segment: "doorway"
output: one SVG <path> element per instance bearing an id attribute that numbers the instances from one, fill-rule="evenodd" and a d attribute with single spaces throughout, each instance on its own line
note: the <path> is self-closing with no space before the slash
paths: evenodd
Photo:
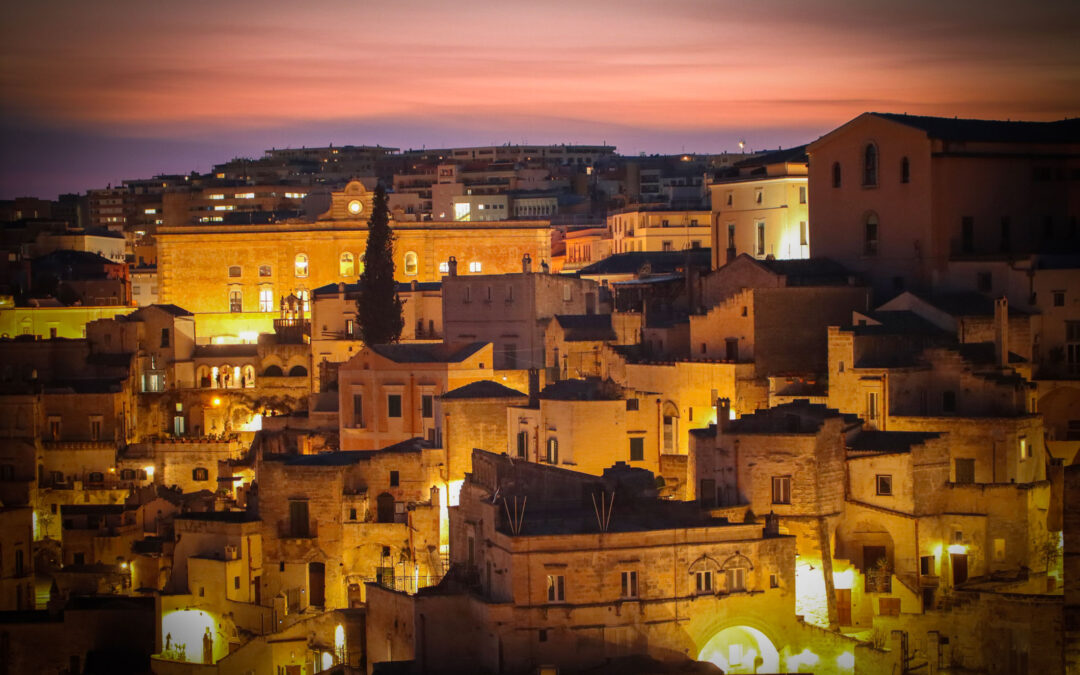
<path id="1" fill-rule="evenodd" d="M 321 562 L 311 562 L 309 565 L 309 604 L 318 607 L 323 607 L 325 604 L 325 565 Z"/>
<path id="2" fill-rule="evenodd" d="M 851 589 L 836 589 L 836 599 L 838 618 L 838 622 L 840 626 L 851 626 Z"/>
<path id="3" fill-rule="evenodd" d="M 964 583 L 968 577 L 968 558 L 967 554 L 950 554 L 953 578 L 953 586 Z"/>

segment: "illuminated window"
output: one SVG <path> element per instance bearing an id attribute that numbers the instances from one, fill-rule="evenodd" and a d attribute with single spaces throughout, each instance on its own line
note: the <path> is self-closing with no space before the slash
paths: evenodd
<path id="1" fill-rule="evenodd" d="M 230 266 L 228 269 L 228 277 L 233 278 L 240 277 L 242 274 L 242 270 L 240 266 Z"/>
<path id="2" fill-rule="evenodd" d="M 765 238 L 765 222 L 758 222 L 756 226 L 756 245 L 755 249 L 757 257 L 764 256 L 766 247 Z"/>
<path id="3" fill-rule="evenodd" d="M 404 272 L 406 275 L 413 276 L 417 274 L 418 270 L 418 255 L 414 252 L 410 251 L 405 253 L 404 260 Z"/>
<path id="4" fill-rule="evenodd" d="M 271 277 L 271 265 L 260 265 L 258 269 L 258 273 L 260 277 Z"/>
<path id="5" fill-rule="evenodd" d="M 304 278 L 308 276 L 309 269 L 308 262 L 308 258 L 305 254 L 301 253 L 296 255 L 294 265 L 294 273 L 297 278 Z"/>
<path id="6" fill-rule="evenodd" d="M 469 273 L 482 273 L 482 266 L 481 262 L 477 261 L 471 261 L 469 264 Z"/>
<path id="7" fill-rule="evenodd" d="M 560 575 L 547 575 L 547 601 L 550 603 L 565 601 L 565 591 L 564 576 Z"/>
<path id="8" fill-rule="evenodd" d="M 1018 439 L 1019 449 L 1019 456 L 1021 460 L 1027 459 L 1031 457 L 1031 450 L 1026 437 L 1021 437 Z"/>
<path id="9" fill-rule="evenodd" d="M 878 218 L 876 214 L 872 213 L 867 215 L 865 222 L 864 233 L 864 255 L 873 256 L 878 254 L 879 235 Z"/>
<path id="10" fill-rule="evenodd" d="M 558 464 L 558 438 L 552 437 L 547 440 L 547 462 L 553 464 Z"/>
<path id="11" fill-rule="evenodd" d="M 310 314 L 310 294 L 308 290 L 301 288 L 296 291 L 296 295 L 302 304 L 302 309 L 305 314 Z"/>
<path id="12" fill-rule="evenodd" d="M 876 476 L 876 494 L 880 496 L 892 496 L 893 492 L 892 487 L 892 475 L 879 475 Z"/>
<path id="13" fill-rule="evenodd" d="M 235 313 L 242 312 L 242 292 L 238 289 L 231 289 L 229 292 L 229 311 Z"/>
<path id="14" fill-rule="evenodd" d="M 349 252 L 343 252 L 340 257 L 339 268 L 339 274 L 346 277 L 354 275 L 354 260 L 353 255 Z"/>
<path id="15" fill-rule="evenodd" d="M 231 211 L 235 210 L 235 205 L 219 205 L 214 207 L 214 211 Z"/>
<path id="16" fill-rule="evenodd" d="M 842 184 L 842 172 L 841 165 L 837 162 L 832 165 L 832 183 L 834 188 L 840 188 Z"/>
<path id="17" fill-rule="evenodd" d="M 255 199 L 255 193 L 238 193 L 234 195 L 234 198 L 241 199 Z"/>
<path id="18" fill-rule="evenodd" d="M 637 571 L 623 571 L 621 574 L 621 597 L 626 598 L 638 598 L 638 580 Z"/>
<path id="19" fill-rule="evenodd" d="M 447 274 L 449 271 L 449 262 L 440 262 L 438 268 L 439 272 L 442 274 Z"/>
<path id="20" fill-rule="evenodd" d="M 202 467 L 195 467 L 192 472 L 192 477 L 193 481 L 207 481 L 209 475 L 207 469 Z"/>
<path id="21" fill-rule="evenodd" d="M 864 165 L 863 186 L 877 186 L 877 180 L 878 152 L 875 144 L 871 143 L 865 147 L 864 154 Z"/>
<path id="22" fill-rule="evenodd" d="M 799 186 L 799 204 L 807 204 L 807 186 Z"/>
<path id="23" fill-rule="evenodd" d="M 259 292 L 259 312 L 271 312 L 274 308 L 273 289 L 269 286 L 261 286 Z"/>
<path id="24" fill-rule="evenodd" d="M 772 479 L 772 503 L 777 504 L 791 504 L 791 476 L 774 476 Z"/>
<path id="25" fill-rule="evenodd" d="M 209 196 L 208 194 L 208 199 L 213 200 L 223 200 L 225 196 L 223 195 L 225 194 L 210 194 Z"/>

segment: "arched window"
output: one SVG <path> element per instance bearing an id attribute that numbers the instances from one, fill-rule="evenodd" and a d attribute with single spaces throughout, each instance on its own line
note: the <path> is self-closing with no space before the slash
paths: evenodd
<path id="1" fill-rule="evenodd" d="M 289 371 L 288 375 L 291 377 L 302 377 L 307 376 L 308 372 L 304 366 L 300 365 L 297 365 L 292 367 Z"/>
<path id="2" fill-rule="evenodd" d="M 264 369 L 263 377 L 280 377 L 284 374 L 280 366 L 275 365 L 271 365 Z"/>
<path id="3" fill-rule="evenodd" d="M 228 267 L 228 276 L 231 278 L 236 278 L 241 277 L 242 273 L 241 266 L 234 265 Z"/>
<path id="4" fill-rule="evenodd" d="M 550 437 L 547 442 L 547 462 L 554 464 L 558 464 L 558 440 L 554 437 Z"/>
<path id="5" fill-rule="evenodd" d="M 308 276 L 309 269 L 308 264 L 308 258 L 305 253 L 296 254 L 294 265 L 294 273 L 297 278 L 304 278 Z"/>
<path id="6" fill-rule="evenodd" d="M 260 277 L 271 277 L 271 265 L 260 265 L 258 269 L 258 273 Z"/>
<path id="7" fill-rule="evenodd" d="M 666 402 L 663 407 L 662 415 L 663 421 L 663 435 L 664 453 L 670 453 L 677 452 L 678 419 L 679 415 L 677 407 L 672 402 Z"/>
<path id="8" fill-rule="evenodd" d="M 871 213 L 866 216 L 864 232 L 864 254 L 870 256 L 877 255 L 878 251 L 879 237 L 879 225 L 876 213 Z"/>
<path id="9" fill-rule="evenodd" d="M 866 145 L 864 152 L 864 167 L 863 186 L 876 186 L 877 182 L 878 152 L 876 147 L 872 142 Z"/>
<path id="10" fill-rule="evenodd" d="M 413 276 L 417 274 L 418 268 L 418 255 L 414 252 L 410 251 L 405 253 L 404 260 L 404 272 L 406 275 Z"/>
<path id="11" fill-rule="evenodd" d="M 839 162 L 835 162 L 832 167 L 832 184 L 834 188 L 839 188 L 842 184 L 842 173 L 841 166 Z"/>
<path id="12" fill-rule="evenodd" d="M 244 366 L 242 371 L 243 387 L 246 388 L 251 388 L 255 387 L 255 367 L 249 364 Z"/>
<path id="13" fill-rule="evenodd" d="M 909 183 L 910 179 L 910 163 L 908 157 L 904 156 L 901 161 L 901 183 Z"/>
<path id="14" fill-rule="evenodd" d="M 354 273 L 354 260 L 353 255 L 349 252 L 343 252 L 340 257 L 339 270 L 340 275 L 346 277 L 352 276 Z"/>

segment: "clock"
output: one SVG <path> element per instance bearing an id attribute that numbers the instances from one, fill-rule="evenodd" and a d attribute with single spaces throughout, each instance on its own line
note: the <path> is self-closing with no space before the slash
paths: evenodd
<path id="1" fill-rule="evenodd" d="M 347 208 L 350 214 L 357 215 L 361 213 L 363 209 L 363 203 L 359 200 L 355 200 L 348 201 Z"/>

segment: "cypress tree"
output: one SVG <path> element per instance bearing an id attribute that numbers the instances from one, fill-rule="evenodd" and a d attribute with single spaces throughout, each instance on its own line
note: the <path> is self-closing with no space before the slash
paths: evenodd
<path id="1" fill-rule="evenodd" d="M 357 317 L 360 337 L 366 344 L 385 344 L 399 341 L 404 325 L 402 303 L 398 295 L 393 254 L 394 236 L 389 226 L 389 213 L 385 188 L 380 183 L 376 188 L 371 216 L 368 224 L 369 230 L 364 258 L 364 269 L 359 280 L 359 296 L 357 302 Z"/>

